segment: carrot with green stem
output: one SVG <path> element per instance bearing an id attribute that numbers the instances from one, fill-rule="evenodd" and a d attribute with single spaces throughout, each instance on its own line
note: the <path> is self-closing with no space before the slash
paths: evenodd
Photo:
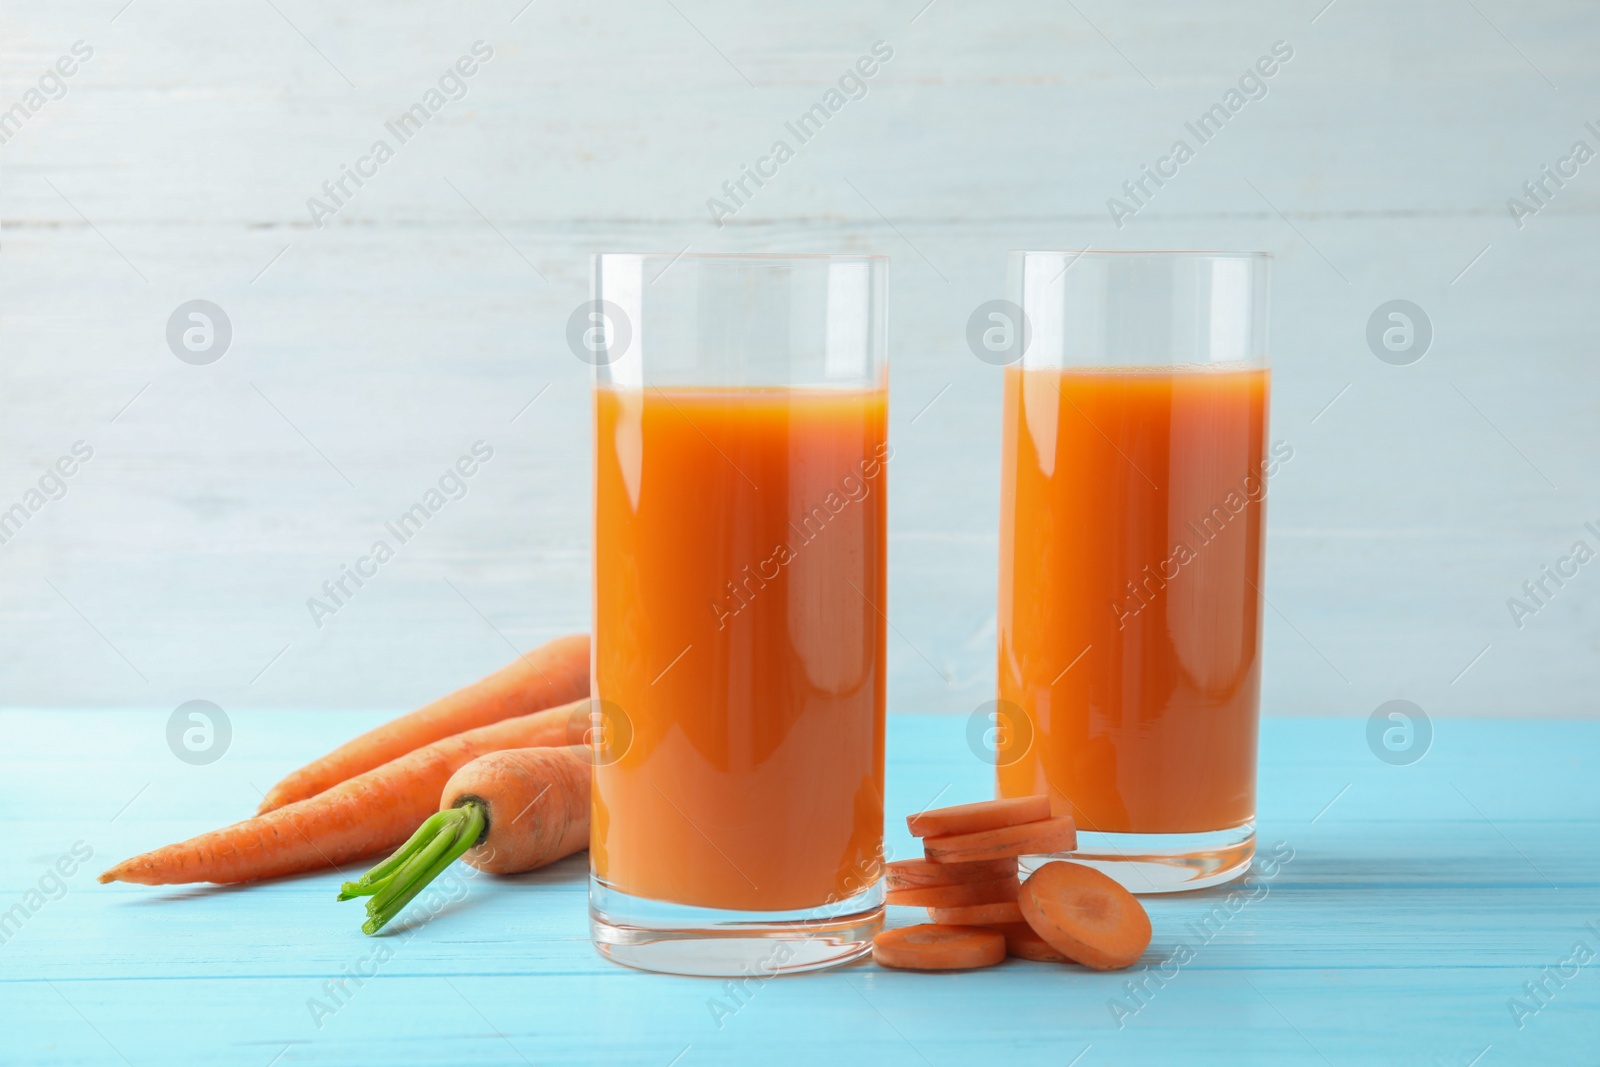
<path id="1" fill-rule="evenodd" d="M 127 859 L 99 875 L 99 882 L 121 881 L 152 885 L 200 882 L 237 883 L 327 868 L 396 848 L 437 809 L 439 794 L 455 771 L 480 756 L 508 748 L 565 746 L 582 738 L 589 724 L 589 703 L 586 699 L 475 729 L 427 745 L 337 785 L 316 796 L 184 841 Z"/>
<path id="2" fill-rule="evenodd" d="M 588 847 L 592 749 L 579 747 L 506 749 L 479 757 L 457 770 L 443 789 L 438 812 L 427 819 L 403 846 L 357 881 L 344 883 L 338 900 L 368 896 L 363 932 L 374 935 L 457 859 L 490 873 L 517 873 L 536 869 Z"/>
<path id="3" fill-rule="evenodd" d="M 496 672 L 423 707 L 366 732 L 286 776 L 268 790 L 258 809 L 258 815 L 313 796 L 347 780 L 433 742 L 473 729 L 559 705 L 590 694 L 590 646 L 587 634 L 560 637 L 528 652 Z"/>

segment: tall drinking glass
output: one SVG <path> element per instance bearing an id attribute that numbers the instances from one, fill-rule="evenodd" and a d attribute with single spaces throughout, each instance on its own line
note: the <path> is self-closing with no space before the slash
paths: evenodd
<path id="1" fill-rule="evenodd" d="M 755 976 L 832 966 L 865 954 L 881 924 L 884 756 L 886 363 L 885 258 L 869 256 L 603 254 L 597 260 L 585 335 L 594 339 L 594 678 L 600 727 L 593 790 L 590 899 L 591 936 L 602 955 L 634 967 L 685 974 Z"/>
<path id="2" fill-rule="evenodd" d="M 1022 357 L 1005 369 L 998 637 L 998 792 L 1000 796 L 1049 795 L 1054 813 L 1073 815 L 1080 831 L 1075 860 L 1097 866 L 1135 892 L 1161 892 L 1215 885 L 1244 873 L 1253 854 L 1262 620 L 1263 520 L 1266 483 L 1284 457 L 1268 446 L 1268 254 L 1215 252 L 1108 253 L 1013 252 L 1008 269 L 1008 299 L 1021 314 Z"/>

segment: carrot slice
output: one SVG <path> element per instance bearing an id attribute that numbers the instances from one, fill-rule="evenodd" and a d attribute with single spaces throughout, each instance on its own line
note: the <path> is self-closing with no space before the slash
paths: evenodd
<path id="1" fill-rule="evenodd" d="M 927 858 L 941 863 L 970 861 L 1035 854 L 1046 854 L 1072 851 L 1076 846 L 1075 824 L 1069 815 L 972 833 L 945 835 L 925 838 L 923 844 Z"/>
<path id="2" fill-rule="evenodd" d="M 924 837 L 970 833 L 1047 819 L 1051 814 L 1048 796 L 1026 796 L 958 805 L 921 812 L 907 817 L 908 828 L 913 836 Z"/>
<path id="3" fill-rule="evenodd" d="M 1054 948 L 1034 931 L 1026 921 L 1000 924 L 995 926 L 1005 937 L 1008 956 L 1040 962 L 1068 962 L 1067 957 Z"/>
<path id="4" fill-rule="evenodd" d="M 942 908 L 1015 901 L 1021 883 L 1014 873 L 1002 878 L 980 882 L 971 882 L 952 885 L 889 889 L 886 896 L 886 903 L 893 905 Z"/>
<path id="5" fill-rule="evenodd" d="M 895 861 L 888 864 L 886 870 L 886 880 L 889 890 L 957 885 L 972 882 L 989 881 L 1015 875 L 1018 869 L 1015 858 L 1003 858 L 970 862 L 941 863 L 925 859 Z"/>
<path id="6" fill-rule="evenodd" d="M 1108 875 L 1078 863 L 1055 861 L 1044 864 L 1025 882 L 1017 900 L 1023 917 L 1039 936 L 1069 959 L 1095 969 L 1108 970 L 1128 967 L 1140 957 L 1151 942 L 1152 930 L 1148 916 L 1137 898 Z"/>
<path id="7" fill-rule="evenodd" d="M 984 926 L 1023 921 L 1023 916 L 1018 904 L 1014 901 L 978 904 L 953 907 L 929 907 L 929 916 L 937 924 Z"/>
<path id="8" fill-rule="evenodd" d="M 874 939 L 873 956 L 878 965 L 891 968 L 936 971 L 969 969 L 995 965 L 1003 961 L 1006 953 L 1004 936 L 997 930 L 976 927 L 923 924 L 881 931 Z"/>

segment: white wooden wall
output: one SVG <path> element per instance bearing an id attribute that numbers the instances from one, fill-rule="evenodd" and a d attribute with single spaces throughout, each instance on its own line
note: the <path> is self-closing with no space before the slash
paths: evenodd
<path id="1" fill-rule="evenodd" d="M 1007 248 L 1255 247 L 1275 252 L 1273 431 L 1295 454 L 1271 488 L 1265 707 L 1270 713 L 1367 715 L 1384 699 L 1408 697 L 1432 714 L 1592 715 L 1600 687 L 1600 561 L 1586 566 L 1518 629 L 1505 602 L 1597 524 L 1600 161 L 1590 162 L 1519 228 L 1505 202 L 1580 139 L 1600 148 L 1600 5 L 1572 0 L 1195 4 L 937 1 L 744 4 L 706 0 L 396 2 L 98 0 L 8 6 L 0 26 L 0 110 L 17 103 L 78 40 L 94 53 L 0 148 L 0 510 L 16 502 L 80 439 L 94 454 L 0 551 L 0 705 L 169 708 L 194 697 L 228 706 L 397 708 L 416 704 L 588 619 L 587 371 L 563 337 L 596 250 L 871 250 L 892 255 L 891 707 L 964 713 L 991 695 L 998 493 L 999 376 L 964 347 L 968 312 L 1001 292 Z M 479 439 L 495 456 L 427 528 L 319 630 L 305 603 Z M 880 40 L 894 56 L 723 228 L 712 225 L 705 203 Z M 1115 227 L 1106 204 L 1280 40 L 1294 55 L 1135 217 Z M 320 229 L 306 204 L 480 40 L 493 58 Z M 231 349 L 209 367 L 180 363 L 164 339 L 172 310 L 197 297 L 217 302 L 233 324 Z M 1391 367 L 1367 349 L 1368 315 L 1397 297 L 1424 307 L 1436 336 L 1420 363 Z"/>

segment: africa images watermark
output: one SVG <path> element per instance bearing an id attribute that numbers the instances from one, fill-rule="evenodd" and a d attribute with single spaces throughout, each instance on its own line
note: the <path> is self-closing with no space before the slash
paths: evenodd
<path id="1" fill-rule="evenodd" d="M 470 55 L 463 55 L 437 79 L 437 86 L 427 89 L 421 99 L 383 125 L 394 142 L 383 136 L 374 141 L 366 154 L 357 158 L 353 164 L 341 164 L 339 175 L 322 183 L 323 200 L 315 196 L 307 198 L 306 205 L 312 222 L 320 229 L 346 206 L 366 183 L 377 175 L 380 167 L 395 158 L 398 149 L 417 135 L 428 122 L 451 102 L 463 99 L 468 94 L 468 82 L 494 55 L 493 48 L 480 39 L 470 46 Z"/>
<path id="2" fill-rule="evenodd" d="M 0 113 L 0 145 L 8 143 L 19 133 L 26 122 L 50 103 L 64 98 L 69 92 L 68 82 L 94 55 L 93 47 L 80 39 L 72 44 L 68 53 L 62 55 L 36 79 L 35 85 L 24 91 L 16 102 Z"/>
<path id="3" fill-rule="evenodd" d="M 323 597 L 307 597 L 306 606 L 316 629 L 322 629 L 325 619 L 338 613 L 367 582 L 378 575 L 381 567 L 395 557 L 399 548 L 414 538 L 434 515 L 443 510 L 447 503 L 463 499 L 469 491 L 469 481 L 494 455 L 494 448 L 481 439 L 471 446 L 470 455 L 462 455 L 437 480 L 436 487 L 430 487 L 419 500 L 396 519 L 385 523 L 385 530 L 394 540 L 394 545 L 381 538 L 373 542 L 367 554 L 361 556 L 351 564 L 342 565 L 338 576 L 322 583 Z"/>
<path id="4" fill-rule="evenodd" d="M 378 977 L 384 967 L 396 954 L 390 943 L 391 936 L 379 938 L 373 947 L 342 967 L 340 973 L 323 981 L 318 994 L 307 998 L 306 1007 L 318 1030 L 324 1029 L 327 1020 L 340 1012 L 368 982 Z M 401 943 L 410 941 L 425 924 L 433 919 L 448 905 L 465 899 L 470 889 L 467 880 L 478 875 L 477 869 L 466 865 L 452 865 L 409 905 L 413 915 Z"/>
<path id="5" fill-rule="evenodd" d="M 707 998 L 706 1006 L 719 1031 L 726 1027 L 727 1020 L 738 1014 L 769 981 L 778 975 L 795 956 L 797 944 L 803 944 L 826 935 L 818 930 L 800 941 L 777 940 L 769 954 L 756 962 L 754 969 L 747 964 L 743 967 L 744 975 L 737 979 L 729 978 L 721 984 L 727 999 L 715 996 Z M 838 917 L 844 909 L 859 906 L 858 898 L 878 884 L 894 854 L 886 843 L 881 853 L 857 862 L 843 880 L 844 892 L 830 894 L 818 910 L 825 918 Z"/>
<path id="6" fill-rule="evenodd" d="M 1126 582 L 1128 602 L 1109 601 L 1110 610 L 1117 616 L 1119 630 L 1157 599 L 1169 583 L 1178 577 L 1182 568 L 1199 557 L 1201 551 L 1221 535 L 1232 519 L 1244 513 L 1253 504 L 1258 506 L 1265 496 L 1267 483 L 1294 455 L 1293 447 L 1281 440 L 1272 443 L 1268 456 L 1260 460 L 1260 473 L 1250 472 L 1242 478 L 1237 489 L 1230 491 L 1207 514 L 1186 524 L 1187 530 L 1193 534 L 1193 543 L 1182 539 L 1172 547 L 1170 555 L 1159 563 L 1145 565 L 1137 583 L 1131 579 Z"/>
<path id="7" fill-rule="evenodd" d="M 725 629 L 729 620 L 737 616 L 769 582 L 775 581 L 805 546 L 820 536 L 830 522 L 852 504 L 859 504 L 870 494 L 873 481 L 893 455 L 892 447 L 885 441 L 878 444 L 872 455 L 859 461 L 855 470 L 841 477 L 837 489 L 829 491 L 819 504 L 813 506 L 799 518 L 798 523 L 791 521 L 787 526 L 795 536 L 794 541 L 776 544 L 768 556 L 754 564 L 745 566 L 737 583 L 732 580 L 725 582 L 727 595 L 710 601 L 710 607 L 719 631 Z"/>
<path id="8" fill-rule="evenodd" d="M 1433 736 L 1432 720 L 1418 704 L 1402 698 L 1395 698 L 1380 704 L 1369 716 L 1365 733 L 1369 750 L 1381 761 L 1391 766 L 1404 767 L 1420 761 L 1430 749 Z"/>
<path id="9" fill-rule="evenodd" d="M 1567 182 L 1577 177 L 1583 165 L 1596 158 L 1597 150 L 1587 141 L 1579 138 L 1570 147 L 1566 155 L 1558 158 L 1553 167 L 1549 164 L 1543 164 L 1539 173 L 1523 183 L 1521 189 L 1522 197 L 1508 197 L 1506 204 L 1511 218 L 1519 230 L 1524 228 L 1526 218 L 1536 215 L 1553 200 L 1557 192 L 1564 188 Z M 1596 144 L 1600 144 L 1600 129 L 1594 121 L 1587 121 L 1584 128 L 1596 138 Z"/>
<path id="10" fill-rule="evenodd" d="M 706 205 L 712 221 L 720 228 L 752 199 L 755 192 L 776 176 L 781 168 L 796 157 L 798 150 L 815 137 L 833 116 L 841 112 L 847 103 L 864 99 L 869 91 L 868 81 L 894 56 L 894 49 L 882 39 L 873 43 L 869 54 L 863 55 L 837 79 L 837 88 L 829 88 L 819 100 L 793 120 L 784 122 L 784 129 L 794 142 L 782 137 L 775 140 L 766 154 L 759 157 L 751 164 L 741 163 L 739 175 L 722 183 L 721 194 L 727 199 L 708 198 Z"/>
<path id="11" fill-rule="evenodd" d="M 1550 564 L 1542 565 L 1538 576 L 1521 584 L 1524 597 L 1507 597 L 1506 605 L 1512 620 L 1518 630 L 1525 628 L 1526 619 L 1539 613 L 1567 583 L 1578 575 L 1580 567 L 1596 557 L 1596 548 L 1584 539 L 1580 538 L 1572 544 L 1570 551 Z M 1600 528 L 1592 521 L 1584 522 L 1584 529 L 1600 543 Z"/>
<path id="12" fill-rule="evenodd" d="M 1239 884 L 1199 919 L 1185 924 L 1186 940 L 1179 940 L 1167 956 L 1153 965 L 1146 965 L 1123 983 L 1124 998 L 1108 998 L 1107 1007 L 1118 1029 L 1125 1028 L 1128 1020 L 1143 1011 L 1166 984 L 1176 978 L 1183 968 L 1195 959 L 1198 951 L 1213 941 L 1244 908 L 1265 899 L 1270 893 L 1270 883 L 1295 856 L 1295 850 L 1286 842 L 1275 843 L 1270 858 L 1257 858 L 1251 870 Z"/>
<path id="13" fill-rule="evenodd" d="M 170 751 L 181 761 L 192 766 L 205 766 L 220 760 L 229 749 L 233 735 L 231 720 L 226 711 L 212 701 L 201 699 L 193 699 L 178 705 L 169 716 L 165 730 L 165 737 Z"/>
<path id="14" fill-rule="evenodd" d="M 25 491 L 18 502 L 0 510 L 0 545 L 8 544 L 34 516 L 50 503 L 62 499 L 68 492 L 70 479 L 94 456 L 94 448 L 80 439 L 72 445 L 69 454 L 61 456 L 39 476 L 34 486 Z"/>
<path id="15" fill-rule="evenodd" d="M 1523 996 L 1510 996 L 1507 1001 L 1507 1008 L 1518 1030 L 1524 1029 L 1529 1018 L 1537 1015 L 1552 1002 L 1559 992 L 1570 982 L 1578 977 L 1583 968 L 1595 960 L 1597 954 L 1595 945 L 1600 944 L 1600 924 L 1590 920 L 1582 928 L 1595 939 L 1593 944 L 1586 938 L 1577 939 L 1565 957 L 1541 968 L 1536 978 L 1526 981 L 1522 987 Z"/>
<path id="16" fill-rule="evenodd" d="M 1120 231 L 1126 220 L 1138 214 L 1168 181 L 1177 177 L 1181 167 L 1195 158 L 1198 149 L 1216 137 L 1233 116 L 1241 112 L 1247 103 L 1265 98 L 1269 91 L 1268 83 L 1294 56 L 1294 48 L 1285 41 L 1279 40 L 1238 78 L 1237 85 L 1226 90 L 1220 101 L 1210 106 L 1193 121 L 1185 121 L 1184 126 L 1195 142 L 1192 146 L 1184 136 L 1175 140 L 1167 154 L 1160 157 L 1152 164 L 1141 164 L 1139 175 L 1124 182 L 1121 188 L 1126 198 L 1108 197 L 1107 204 L 1111 219 Z"/>
<path id="17" fill-rule="evenodd" d="M 94 854 L 93 848 L 82 840 L 78 840 L 52 863 L 19 900 L 0 913 L 0 946 L 6 945 L 39 912 L 50 903 L 64 898 L 69 890 L 68 882 Z"/>

